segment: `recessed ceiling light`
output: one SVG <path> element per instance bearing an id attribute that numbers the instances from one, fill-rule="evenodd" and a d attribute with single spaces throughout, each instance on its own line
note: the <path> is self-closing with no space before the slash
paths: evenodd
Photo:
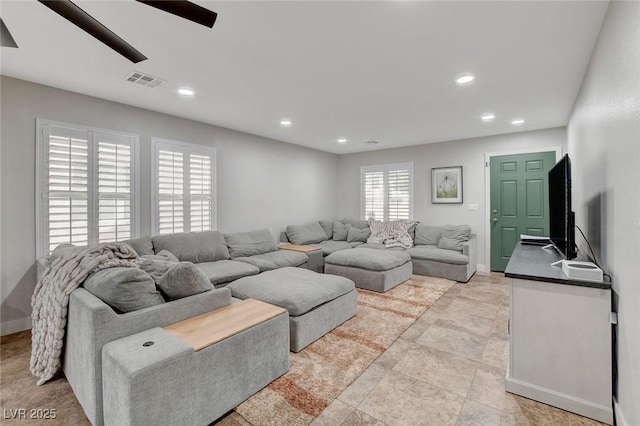
<path id="1" fill-rule="evenodd" d="M 493 114 L 488 113 L 481 116 L 482 121 L 483 121 L 487 122 L 492 121 L 495 119 L 495 115 Z"/>
<path id="2" fill-rule="evenodd" d="M 282 119 L 280 122 L 281 125 L 287 127 L 291 126 L 292 125 L 292 121 L 289 119 Z"/>
<path id="3" fill-rule="evenodd" d="M 516 119 L 512 120 L 511 124 L 514 125 L 520 125 L 524 124 L 525 120 L 523 119 Z"/>
<path id="4" fill-rule="evenodd" d="M 182 95 L 187 96 L 192 96 L 195 94 L 194 90 L 187 88 L 181 88 L 177 91 Z"/>
<path id="5" fill-rule="evenodd" d="M 465 74 L 465 75 L 460 76 L 456 79 L 456 83 L 461 84 L 465 84 L 469 83 L 474 80 L 475 77 L 473 75 L 469 74 Z"/>
<path id="6" fill-rule="evenodd" d="M 347 139 L 345 138 L 340 138 L 336 140 L 338 141 L 336 142 L 343 144 L 347 142 Z"/>

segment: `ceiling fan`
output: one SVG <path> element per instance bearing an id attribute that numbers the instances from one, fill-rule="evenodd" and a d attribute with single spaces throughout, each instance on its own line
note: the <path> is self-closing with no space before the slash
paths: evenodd
<path id="1" fill-rule="evenodd" d="M 148 58 L 70 0 L 37 0 L 42 4 L 80 28 L 134 63 L 144 61 Z M 217 18 L 217 13 L 186 0 L 135 0 L 139 2 L 199 24 L 212 28 Z M 16 43 L 3 22 L 0 18 L 2 46 L 17 47 Z"/>

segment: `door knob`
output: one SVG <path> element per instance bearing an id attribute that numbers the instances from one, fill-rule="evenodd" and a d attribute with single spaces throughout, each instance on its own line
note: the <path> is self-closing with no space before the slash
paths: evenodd
<path id="1" fill-rule="evenodd" d="M 492 224 L 493 222 L 494 224 L 498 222 L 498 219 L 497 218 L 493 218 L 492 220 Z"/>
<path id="2" fill-rule="evenodd" d="M 493 209 L 492 211 L 492 215 L 493 213 L 494 215 L 498 213 L 497 209 Z"/>

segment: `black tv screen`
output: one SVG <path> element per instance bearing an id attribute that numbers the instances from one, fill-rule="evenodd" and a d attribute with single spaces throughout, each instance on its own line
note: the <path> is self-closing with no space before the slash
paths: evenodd
<path id="1" fill-rule="evenodd" d="M 571 163 L 568 155 L 565 155 L 548 173 L 549 196 L 550 240 L 560 253 L 568 260 L 576 258 L 575 241 L 574 214 L 571 207 Z"/>

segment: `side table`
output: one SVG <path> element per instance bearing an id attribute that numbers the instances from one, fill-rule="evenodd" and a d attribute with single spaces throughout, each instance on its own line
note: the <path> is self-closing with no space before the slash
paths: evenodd
<path id="1" fill-rule="evenodd" d="M 286 245 L 280 245 L 276 248 L 283 250 L 289 250 L 301 252 L 306 253 L 309 259 L 308 262 L 308 269 L 318 273 L 323 273 L 323 264 L 324 266 L 322 249 L 318 246 L 310 245 L 284 244 Z"/>

